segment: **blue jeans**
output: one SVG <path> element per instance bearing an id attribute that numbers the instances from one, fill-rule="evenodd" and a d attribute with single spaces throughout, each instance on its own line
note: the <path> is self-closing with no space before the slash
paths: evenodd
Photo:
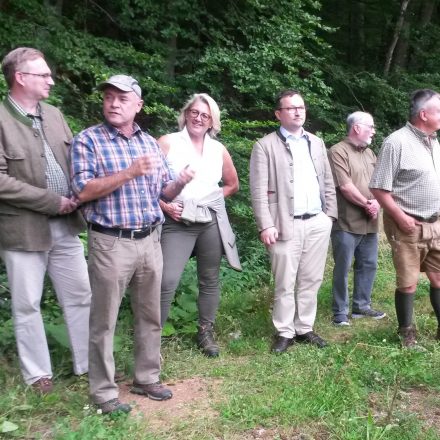
<path id="1" fill-rule="evenodd" d="M 348 274 L 354 257 L 353 272 L 354 270 L 352 311 L 356 312 L 370 308 L 372 290 L 377 268 L 378 242 L 378 234 L 374 233 L 364 234 L 355 234 L 339 230 L 333 231 L 331 236 L 332 242 L 334 262 L 332 296 L 333 294 L 333 305 L 332 307 L 334 319 L 338 321 L 348 321 L 349 305 L 348 282 Z"/>

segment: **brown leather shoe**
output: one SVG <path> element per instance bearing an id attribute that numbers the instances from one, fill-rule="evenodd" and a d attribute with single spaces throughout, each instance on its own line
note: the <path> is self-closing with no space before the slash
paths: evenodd
<path id="1" fill-rule="evenodd" d="M 31 385 L 34 390 L 42 394 L 48 394 L 52 392 L 53 388 L 53 382 L 51 378 L 43 377 L 36 381 Z"/>
<path id="2" fill-rule="evenodd" d="M 159 382 L 154 383 L 150 384 L 139 384 L 134 382 L 132 387 L 129 391 L 132 393 L 146 396 L 153 400 L 157 400 L 159 401 L 171 399 L 173 395 L 171 391 Z"/>
<path id="3" fill-rule="evenodd" d="M 289 338 L 278 335 L 276 335 L 270 351 L 276 354 L 280 354 L 284 352 L 288 349 L 288 347 L 294 344 L 295 343 L 295 339 L 293 338 Z"/>

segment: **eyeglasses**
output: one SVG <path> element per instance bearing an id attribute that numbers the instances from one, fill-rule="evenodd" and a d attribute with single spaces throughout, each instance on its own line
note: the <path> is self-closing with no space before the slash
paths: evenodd
<path id="1" fill-rule="evenodd" d="M 200 115 L 201 120 L 204 122 L 208 122 L 211 118 L 211 116 L 210 115 L 206 113 L 202 113 L 195 109 L 189 109 L 188 112 L 191 118 L 195 119 Z"/>
<path id="2" fill-rule="evenodd" d="M 376 128 L 375 125 L 372 125 L 364 123 L 357 123 L 357 125 L 362 125 L 366 126 L 372 130 Z"/>
<path id="3" fill-rule="evenodd" d="M 286 110 L 289 114 L 293 114 L 297 112 L 303 113 L 306 109 L 305 106 L 291 106 L 293 107 L 289 107 L 283 108 L 281 107 L 277 110 Z"/>
<path id="4" fill-rule="evenodd" d="M 36 76 L 46 79 L 52 78 L 52 74 L 50 73 L 46 73 L 42 74 L 27 72 L 18 72 L 25 75 L 29 75 Z"/>

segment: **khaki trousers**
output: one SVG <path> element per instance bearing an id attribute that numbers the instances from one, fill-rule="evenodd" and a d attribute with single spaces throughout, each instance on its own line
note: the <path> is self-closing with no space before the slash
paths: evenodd
<path id="1" fill-rule="evenodd" d="M 88 372 L 88 327 L 91 292 L 83 246 L 79 238 L 70 234 L 66 219 L 61 216 L 49 220 L 52 242 L 52 247 L 49 251 L 33 252 L 6 250 L 1 250 L 0 255 L 5 262 L 11 294 L 13 318 L 21 371 L 26 384 L 31 384 L 43 377 L 52 377 L 53 375 L 49 351 L 40 307 L 46 271 L 50 278 L 65 319 L 73 361 L 74 374 L 80 375 Z"/>
<path id="2" fill-rule="evenodd" d="M 160 349 L 161 335 L 160 312 L 160 290 L 163 261 L 157 228 L 151 235 L 142 239 L 122 239 L 89 230 L 89 273 L 92 290 L 92 298 L 90 314 L 89 375 L 90 395 L 93 402 L 99 404 L 118 397 L 118 387 L 114 381 L 115 365 L 113 351 L 113 341 L 120 304 L 127 288 L 129 289 L 134 319 L 134 382 L 141 384 L 150 384 L 158 381 L 160 372 Z"/>
<path id="3" fill-rule="evenodd" d="M 291 338 L 297 334 L 301 335 L 313 330 L 317 306 L 317 294 L 323 278 L 332 224 L 331 219 L 323 212 L 307 220 L 294 219 L 294 236 L 292 240 L 280 241 L 269 247 L 269 252 L 275 284 L 273 315 L 273 323 L 279 335 L 284 337 Z"/>

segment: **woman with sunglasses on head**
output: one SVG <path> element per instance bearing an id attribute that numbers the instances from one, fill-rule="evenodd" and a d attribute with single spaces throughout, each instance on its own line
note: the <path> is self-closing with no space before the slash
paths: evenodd
<path id="1" fill-rule="evenodd" d="M 161 323 L 165 324 L 175 292 L 186 264 L 192 255 L 196 256 L 199 294 L 198 299 L 199 322 L 197 340 L 199 347 L 205 355 L 212 357 L 219 356 L 219 348 L 214 338 L 213 328 L 220 297 L 219 272 L 222 255 L 225 254 L 230 266 L 237 270 L 241 270 L 234 236 L 226 212 L 224 198 L 237 192 L 239 187 L 238 176 L 230 155 L 224 146 L 214 138 L 220 130 L 220 110 L 215 101 L 207 93 L 194 94 L 182 109 L 178 118 L 179 132 L 162 136 L 158 141 L 169 164 L 176 175 L 187 166 L 195 171 L 195 176 L 176 199 L 168 203 L 161 201 L 161 206 L 166 218 L 162 231 L 161 242 L 164 262 L 161 293 Z"/>

